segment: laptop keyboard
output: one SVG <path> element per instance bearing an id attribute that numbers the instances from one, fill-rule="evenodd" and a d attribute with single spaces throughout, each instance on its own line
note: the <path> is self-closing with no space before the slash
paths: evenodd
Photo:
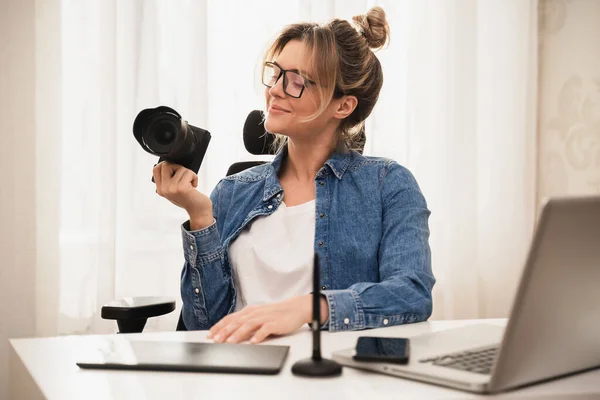
<path id="1" fill-rule="evenodd" d="M 488 347 L 476 350 L 472 350 L 449 354 L 437 357 L 420 360 L 418 361 L 422 363 L 430 363 L 434 365 L 483 374 L 491 374 L 491 369 L 499 349 L 498 345 L 493 347 Z"/>

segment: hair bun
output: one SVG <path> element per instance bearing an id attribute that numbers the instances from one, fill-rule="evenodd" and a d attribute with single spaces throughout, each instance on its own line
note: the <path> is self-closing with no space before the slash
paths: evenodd
<path id="1" fill-rule="evenodd" d="M 354 16 L 352 19 L 358 27 L 367 41 L 369 48 L 374 49 L 381 49 L 386 43 L 388 41 L 390 32 L 388 23 L 387 23 L 385 11 L 380 6 L 375 6 L 370 9 L 367 14 Z"/>

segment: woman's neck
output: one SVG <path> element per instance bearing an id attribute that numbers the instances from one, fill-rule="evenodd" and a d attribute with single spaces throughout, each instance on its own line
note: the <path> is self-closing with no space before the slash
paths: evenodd
<path id="1" fill-rule="evenodd" d="M 288 154 L 284 164 L 283 174 L 287 177 L 300 183 L 308 183 L 314 181 L 315 177 L 318 172 L 335 151 L 335 144 L 326 142 L 324 143 L 310 143 L 294 141 L 288 138 Z"/>

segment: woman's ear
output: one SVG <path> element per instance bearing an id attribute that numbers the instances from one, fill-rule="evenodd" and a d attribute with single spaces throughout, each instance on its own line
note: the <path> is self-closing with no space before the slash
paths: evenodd
<path id="1" fill-rule="evenodd" d="M 339 119 L 343 119 L 349 116 L 353 112 L 357 105 L 358 101 L 356 96 L 345 95 L 340 99 L 338 100 L 338 104 L 337 109 L 334 115 L 334 117 Z"/>

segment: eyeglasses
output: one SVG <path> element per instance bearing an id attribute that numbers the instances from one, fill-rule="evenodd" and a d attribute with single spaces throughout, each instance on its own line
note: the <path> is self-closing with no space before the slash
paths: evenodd
<path id="1" fill-rule="evenodd" d="M 283 91 L 292 98 L 300 98 L 304 90 L 307 86 L 309 86 L 317 84 L 313 81 L 300 75 L 296 70 L 285 70 L 275 63 L 271 62 L 266 62 L 263 71 L 262 81 L 264 85 L 270 88 L 274 86 L 278 82 L 283 74 Z"/>
<path id="2" fill-rule="evenodd" d="M 295 70 L 288 70 L 282 69 L 279 65 L 274 62 L 266 62 L 264 66 L 262 80 L 264 85 L 270 88 L 276 84 L 283 74 L 283 87 L 284 93 L 294 98 L 300 98 L 305 88 L 311 86 L 316 85 L 316 82 L 302 76 Z M 336 87 L 335 87 L 333 96 L 338 99 L 346 94 Z"/>

